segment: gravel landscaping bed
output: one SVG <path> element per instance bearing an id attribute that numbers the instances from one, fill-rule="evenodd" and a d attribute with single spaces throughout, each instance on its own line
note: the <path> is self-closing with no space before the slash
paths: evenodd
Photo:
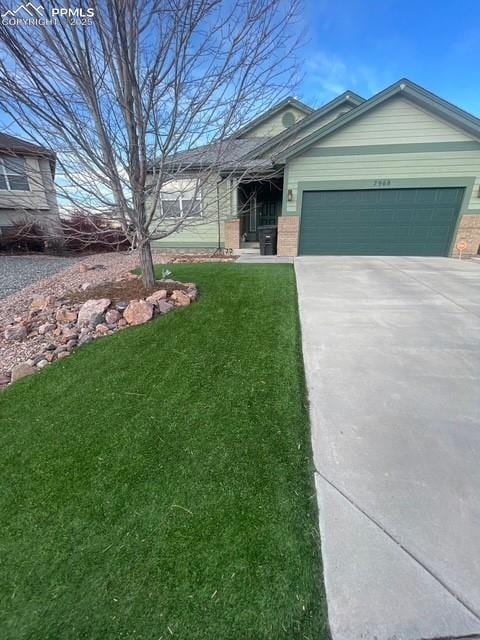
<path id="1" fill-rule="evenodd" d="M 78 262 L 78 258 L 66 258 L 45 256 L 41 255 L 29 256 L 8 256 L 0 255 L 0 300 L 26 287 L 39 280 L 43 279 L 61 271 Z"/>
<path id="2" fill-rule="evenodd" d="M 5 340 L 5 330 L 12 325 L 24 322 L 34 298 L 46 298 L 50 296 L 75 303 L 97 297 L 103 297 L 115 302 L 128 292 L 115 292 L 115 281 L 127 278 L 131 271 L 140 265 L 136 252 L 97 254 L 85 257 L 65 258 L 58 258 L 43 256 L 0 256 L 0 377 L 12 370 L 14 366 L 36 358 L 46 338 L 42 335 L 35 335 L 35 331 L 31 332 L 26 340 Z M 213 258 L 207 255 L 195 256 L 170 256 L 154 252 L 154 263 L 165 264 L 175 261 L 202 262 L 210 261 L 221 262 L 230 262 L 231 258 Z M 146 297 L 152 292 L 139 290 L 135 297 Z M 181 291 L 183 286 L 176 282 L 174 288 Z M 175 278 L 175 263 L 169 267 Z M 171 292 L 169 286 L 165 285 L 169 296 Z M 8 295 L 9 290 L 15 291 Z"/>
<path id="3" fill-rule="evenodd" d="M 50 276 L 37 281 L 17 292 L 4 298 L 0 302 L 0 374 L 10 370 L 16 365 L 36 355 L 38 348 L 37 339 L 27 340 L 23 342 L 8 342 L 3 336 L 5 328 L 28 311 L 32 299 L 37 296 L 46 296 L 53 295 L 59 297 L 72 290 L 77 289 L 82 286 L 93 287 L 102 283 L 122 277 L 138 266 L 138 255 L 130 253 L 118 253 L 98 254 L 82 258 L 65 259 L 59 258 L 47 258 L 65 266 L 61 272 L 57 267 L 57 272 Z M 26 258 L 9 258 L 7 260 L 25 260 Z M 163 258 L 156 256 L 156 262 L 161 262 Z M 37 261 L 38 257 L 29 257 L 33 262 Z M 44 259 L 40 258 L 39 263 Z"/>

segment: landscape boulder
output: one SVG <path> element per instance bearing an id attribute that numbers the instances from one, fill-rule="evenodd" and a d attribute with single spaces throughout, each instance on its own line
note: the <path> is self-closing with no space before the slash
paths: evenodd
<path id="1" fill-rule="evenodd" d="M 62 331 L 62 336 L 67 339 L 76 338 L 78 335 L 78 328 L 65 326 Z"/>
<path id="2" fill-rule="evenodd" d="M 29 317 L 31 317 L 40 311 L 44 310 L 49 306 L 53 306 L 56 302 L 55 296 L 51 295 L 44 296 L 40 295 L 36 295 L 38 296 L 34 296 L 30 304 L 29 311 Z"/>
<path id="3" fill-rule="evenodd" d="M 191 300 L 189 296 L 184 291 L 178 290 L 174 290 L 171 295 L 171 299 L 176 305 L 181 306 L 186 306 L 190 304 Z"/>
<path id="4" fill-rule="evenodd" d="M 146 298 L 146 301 L 154 305 L 154 306 L 158 306 L 158 302 L 167 298 L 167 290 L 163 289 L 159 289 L 161 290 L 156 291 L 152 294 Z"/>
<path id="5" fill-rule="evenodd" d="M 32 374 L 36 372 L 35 368 L 27 362 L 25 362 L 14 366 L 11 372 L 11 381 L 12 383 L 22 378 Z"/>
<path id="6" fill-rule="evenodd" d="M 196 300 L 198 296 L 198 292 L 195 286 L 191 287 L 189 287 L 186 292 L 186 293 L 192 302 Z"/>
<path id="7" fill-rule="evenodd" d="M 38 332 L 40 335 L 44 335 L 46 333 L 53 331 L 56 327 L 56 325 L 52 323 L 48 322 L 46 322 L 38 327 Z"/>
<path id="8" fill-rule="evenodd" d="M 157 305 L 158 312 L 161 314 L 165 314 L 171 312 L 174 307 L 174 305 L 170 302 L 166 300 L 160 300 Z"/>
<path id="9" fill-rule="evenodd" d="M 124 317 L 129 325 L 139 325 L 148 322 L 153 316 L 154 307 L 151 303 L 141 299 L 142 300 L 131 300 L 124 312 Z"/>
<path id="10" fill-rule="evenodd" d="M 26 338 L 27 334 L 27 328 L 22 324 L 15 324 L 5 329 L 4 334 L 5 339 L 8 340 L 20 341 Z"/>
<path id="11" fill-rule="evenodd" d="M 105 320 L 107 324 L 114 324 L 118 322 L 118 321 L 121 317 L 121 315 L 119 311 L 115 309 L 110 309 L 106 312 L 105 316 Z"/>
<path id="12" fill-rule="evenodd" d="M 105 335 L 104 334 L 108 333 L 109 329 L 107 325 L 102 323 L 96 326 L 96 333 Z"/>
<path id="13" fill-rule="evenodd" d="M 127 301 L 118 301 L 115 305 L 115 309 L 119 311 L 121 313 L 123 313 L 128 306 L 129 302 Z"/>
<path id="14" fill-rule="evenodd" d="M 77 318 L 77 312 L 71 310 L 65 307 L 60 307 L 57 311 L 55 316 L 57 323 L 63 324 L 67 324 L 72 322 L 76 322 Z"/>
<path id="15" fill-rule="evenodd" d="M 162 280 L 157 283 L 159 289 L 146 298 L 117 300 L 113 304 L 109 298 L 96 299 L 90 298 L 86 302 L 72 301 L 71 295 L 58 297 L 51 295 L 35 296 L 23 314 L 11 317 L 2 329 L 4 338 L 12 344 L 6 345 L 7 353 L 13 352 L 17 360 L 20 353 L 23 361 L 10 371 L 0 371 L 0 389 L 21 378 L 42 369 L 55 360 L 65 358 L 78 347 L 132 325 L 139 325 L 149 322 L 156 315 L 169 313 L 177 307 L 186 306 L 195 301 L 198 295 L 195 283 L 186 284 L 172 280 Z M 87 269 L 102 269 L 102 265 L 96 265 Z M 127 279 L 137 279 L 133 275 Z"/>
<path id="16" fill-rule="evenodd" d="M 91 299 L 86 301 L 79 310 L 77 323 L 79 326 L 83 326 L 87 325 L 94 326 L 103 322 L 104 317 L 104 313 L 109 306 L 111 302 L 108 298 L 103 298 L 101 299 Z"/>

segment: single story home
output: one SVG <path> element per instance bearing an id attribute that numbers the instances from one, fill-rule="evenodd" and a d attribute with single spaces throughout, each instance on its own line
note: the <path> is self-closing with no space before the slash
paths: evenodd
<path id="1" fill-rule="evenodd" d="M 4 133 L 0 133 L 0 234 L 6 232 L 16 223 L 20 223 L 24 221 L 35 222 L 44 227 L 49 227 L 54 224 L 59 214 L 54 180 L 55 174 L 55 155 L 52 151 L 32 143 Z"/>
<path id="2" fill-rule="evenodd" d="M 478 254 L 480 242 L 480 120 L 410 81 L 403 78 L 368 100 L 349 90 L 316 110 L 294 98 L 288 98 L 244 126 L 229 139 L 219 162 L 214 143 L 185 152 L 177 158 L 178 179 L 187 174 L 192 179 L 216 157 L 218 199 L 216 205 L 198 195 L 195 216 L 204 223 L 180 226 L 177 232 L 157 242 L 161 247 L 173 249 L 212 249 L 218 245 L 237 251 L 258 249 L 258 228 L 266 223 L 278 225 L 278 254 L 284 256 L 307 255 L 391 255 L 442 256 L 457 255 L 461 240 L 465 243 L 464 254 Z M 182 215 L 181 204 L 169 204 L 177 217 Z"/>

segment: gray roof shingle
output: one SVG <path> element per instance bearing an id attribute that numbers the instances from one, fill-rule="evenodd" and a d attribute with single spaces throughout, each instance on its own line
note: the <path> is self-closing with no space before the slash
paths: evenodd
<path id="1" fill-rule="evenodd" d="M 52 151 L 46 148 L 10 135 L 4 133 L 0 133 L 0 150 L 15 152 L 33 153 L 37 154 L 46 155 L 53 158 L 56 155 Z"/>

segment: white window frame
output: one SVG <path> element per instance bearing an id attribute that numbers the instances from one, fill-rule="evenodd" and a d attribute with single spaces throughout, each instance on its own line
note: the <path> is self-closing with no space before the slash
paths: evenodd
<path id="1" fill-rule="evenodd" d="M 0 172 L 4 179 L 7 186 L 5 189 L 0 186 L 0 191 L 8 191 L 14 193 L 31 192 L 30 186 L 26 164 L 25 158 L 20 156 L 12 156 L 23 161 L 25 171 L 24 176 L 27 182 L 28 189 L 12 189 L 10 185 L 9 176 L 15 174 L 8 174 L 5 165 L 5 155 L 0 156 Z"/>

